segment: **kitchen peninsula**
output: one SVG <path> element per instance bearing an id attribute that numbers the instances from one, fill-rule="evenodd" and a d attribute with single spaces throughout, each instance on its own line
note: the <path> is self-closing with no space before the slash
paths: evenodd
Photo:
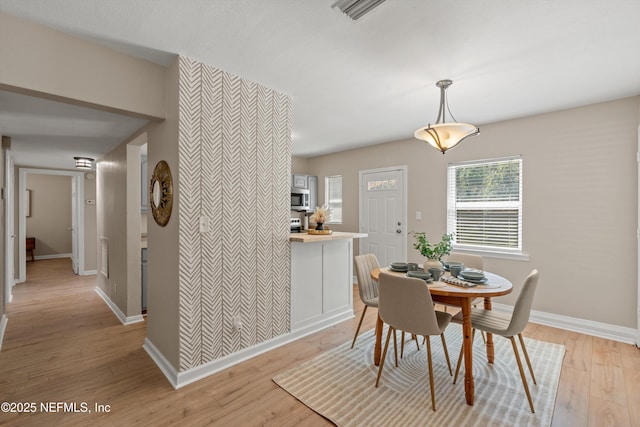
<path id="1" fill-rule="evenodd" d="M 330 235 L 311 235 L 304 233 L 292 233 L 290 238 L 291 246 L 291 332 L 303 335 L 317 331 L 339 322 L 352 318 L 353 314 L 353 239 L 367 237 L 364 233 L 334 232 Z"/>

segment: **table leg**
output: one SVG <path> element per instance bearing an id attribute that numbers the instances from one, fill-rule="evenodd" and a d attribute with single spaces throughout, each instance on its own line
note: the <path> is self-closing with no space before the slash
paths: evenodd
<path id="1" fill-rule="evenodd" d="M 474 384 L 472 364 L 473 363 L 472 354 L 472 350 L 473 342 L 472 338 L 471 315 L 471 299 L 465 298 L 462 302 L 463 325 L 462 323 L 463 337 L 464 358 L 465 366 L 465 391 L 466 401 L 468 405 L 474 405 Z"/>
<path id="2" fill-rule="evenodd" d="M 376 338 L 374 349 L 374 364 L 379 367 L 381 356 L 381 346 L 382 338 L 383 322 L 379 315 L 377 317 L 376 326 L 375 330 Z"/>
<path id="3" fill-rule="evenodd" d="M 492 335 L 491 333 L 486 333 L 486 351 L 488 363 L 494 363 L 494 347 Z M 491 299 L 486 297 L 484 300 L 484 308 L 491 311 L 492 307 Z"/>

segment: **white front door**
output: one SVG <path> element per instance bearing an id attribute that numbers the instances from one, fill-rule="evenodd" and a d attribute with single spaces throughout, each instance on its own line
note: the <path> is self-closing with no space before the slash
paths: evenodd
<path id="1" fill-rule="evenodd" d="M 359 254 L 371 253 L 375 254 L 381 266 L 386 266 L 396 261 L 406 261 L 406 166 L 360 171 L 360 231 L 368 234 L 368 238 L 360 239 Z"/>

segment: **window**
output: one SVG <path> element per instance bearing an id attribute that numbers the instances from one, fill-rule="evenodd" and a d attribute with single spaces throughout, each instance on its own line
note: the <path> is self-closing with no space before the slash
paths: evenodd
<path id="1" fill-rule="evenodd" d="M 326 205 L 329 209 L 330 215 L 330 219 L 329 224 L 342 224 L 342 176 L 338 175 L 339 176 L 333 176 L 325 177 L 325 197 Z"/>
<path id="2" fill-rule="evenodd" d="M 447 232 L 453 234 L 453 248 L 522 254 L 522 157 L 507 158 L 452 164 L 448 166 L 448 211 Z"/>
<path id="3" fill-rule="evenodd" d="M 369 181 L 367 187 L 367 191 L 380 191 L 397 190 L 398 186 L 397 185 L 397 179 L 390 179 L 388 180 Z"/>

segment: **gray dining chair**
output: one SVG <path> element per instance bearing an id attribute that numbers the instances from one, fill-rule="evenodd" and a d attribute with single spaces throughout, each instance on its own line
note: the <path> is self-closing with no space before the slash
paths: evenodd
<path id="1" fill-rule="evenodd" d="M 435 310 L 429 289 L 426 282 L 422 279 L 399 276 L 382 272 L 379 277 L 379 314 L 383 321 L 389 325 L 387 336 L 379 367 L 375 386 L 378 387 L 383 369 L 391 335 L 396 329 L 425 337 L 428 362 L 429 378 L 432 406 L 432 410 L 436 411 L 430 335 L 440 335 L 444 350 L 445 357 L 451 374 L 451 369 L 444 332 L 452 317 L 450 314 Z"/>
<path id="2" fill-rule="evenodd" d="M 358 284 L 359 295 L 364 305 L 362 313 L 353 339 L 351 348 L 353 348 L 357 338 L 368 307 L 373 307 L 378 308 L 378 284 L 371 276 L 371 272 L 377 268 L 379 268 L 379 264 L 377 258 L 374 254 L 362 254 L 354 257 L 354 262 Z"/>
<path id="3" fill-rule="evenodd" d="M 522 332 L 528 324 L 532 304 L 539 276 L 538 272 L 535 268 L 526 278 L 522 289 L 516 301 L 511 317 L 505 316 L 490 310 L 472 308 L 471 313 L 471 324 L 474 331 L 479 330 L 508 338 L 511 342 L 517 364 L 521 378 L 530 406 L 531 412 L 535 413 L 533 403 L 518 351 L 515 336 L 518 336 L 519 341 L 534 384 L 537 384 L 530 359 L 522 336 Z M 454 379 L 455 384 L 461 364 L 463 349 L 461 348 Z M 461 312 L 453 319 L 460 322 L 462 321 Z"/>
<path id="4" fill-rule="evenodd" d="M 373 307 L 378 308 L 378 282 L 373 279 L 371 275 L 372 271 L 379 267 L 379 263 L 375 254 L 362 254 L 354 257 L 354 261 L 358 285 L 359 295 L 364 305 L 364 307 L 350 348 L 354 348 L 364 318 L 368 307 Z M 397 344 L 396 334 L 394 330 L 394 345 L 395 363 L 398 367 Z M 401 356 L 402 358 L 404 347 L 404 332 L 402 332 L 402 347 Z M 416 345 L 419 347 L 416 338 Z"/>

